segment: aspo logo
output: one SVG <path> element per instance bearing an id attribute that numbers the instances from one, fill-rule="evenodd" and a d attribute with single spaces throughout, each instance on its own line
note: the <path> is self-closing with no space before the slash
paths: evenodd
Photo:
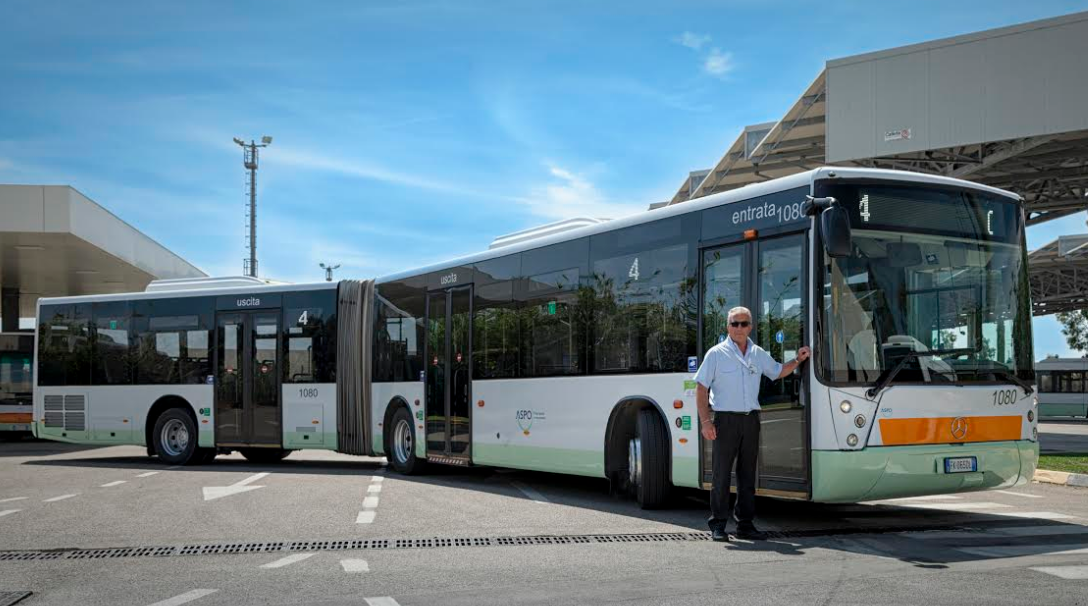
<path id="1" fill-rule="evenodd" d="M 958 417 L 952 420 L 950 428 L 953 437 L 958 440 L 964 439 L 968 430 L 968 422 L 966 418 L 962 417 Z"/>
<path id="2" fill-rule="evenodd" d="M 237 307 L 256 307 L 261 305 L 260 299 L 256 297 L 252 297 L 245 299 L 239 299 L 235 302 Z"/>
<path id="3" fill-rule="evenodd" d="M 515 418 L 524 435 L 529 436 L 531 428 L 535 422 L 544 420 L 545 414 L 543 411 L 522 410 L 517 410 L 515 414 Z"/>

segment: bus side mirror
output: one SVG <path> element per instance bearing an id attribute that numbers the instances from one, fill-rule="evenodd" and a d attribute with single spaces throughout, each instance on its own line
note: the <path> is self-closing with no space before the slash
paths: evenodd
<path id="1" fill-rule="evenodd" d="M 851 238 L 851 230 L 848 213 L 833 197 L 817 198 L 806 196 L 806 200 L 801 207 L 803 212 L 807 217 L 819 213 L 819 226 L 821 238 L 826 253 L 833 258 L 849 257 L 852 253 Z"/>
<path id="2" fill-rule="evenodd" d="M 845 209 L 836 204 L 822 211 L 820 219 L 821 236 L 826 253 L 833 258 L 849 257 L 852 253 L 851 238 L 851 230 L 848 213 Z"/>

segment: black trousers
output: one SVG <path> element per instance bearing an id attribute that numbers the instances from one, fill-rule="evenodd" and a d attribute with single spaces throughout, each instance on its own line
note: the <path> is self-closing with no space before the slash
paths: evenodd
<path id="1" fill-rule="evenodd" d="M 734 509 L 730 498 L 731 472 L 736 461 L 737 490 L 735 513 L 738 528 L 752 525 L 754 519 L 756 470 L 761 426 L 759 411 L 754 411 L 746 415 L 733 413 L 714 412 L 714 420 L 717 436 L 713 444 L 713 474 L 711 500 L 711 516 L 708 522 L 711 529 L 720 528 L 724 530 Z"/>

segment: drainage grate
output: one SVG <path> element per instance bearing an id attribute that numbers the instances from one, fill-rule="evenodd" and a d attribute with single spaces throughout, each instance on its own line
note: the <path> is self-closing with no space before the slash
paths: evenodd
<path id="1" fill-rule="evenodd" d="M 426 549 L 458 547 L 495 547 L 587 544 L 691 542 L 710 541 L 710 532 L 688 532 L 682 533 L 608 534 L 439 538 L 373 539 L 296 541 L 209 544 L 176 546 L 8 551 L 0 552 L 0 561 L 108 559 L 266 553 L 270 552 Z M 858 528 L 817 529 L 767 532 L 771 539 L 809 538 L 844 535 L 936 531 L 972 531 L 980 528 L 953 525 L 929 526 L 893 526 Z"/>

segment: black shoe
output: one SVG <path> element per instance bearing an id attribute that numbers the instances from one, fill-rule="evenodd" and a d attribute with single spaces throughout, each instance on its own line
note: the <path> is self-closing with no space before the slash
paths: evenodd
<path id="1" fill-rule="evenodd" d="M 723 528 L 716 528 L 712 530 L 712 540 L 716 542 L 726 542 L 730 541 L 729 536 Z"/>
<path id="2" fill-rule="evenodd" d="M 755 528 L 753 525 L 749 527 L 739 528 L 735 534 L 737 538 L 745 540 L 758 541 L 762 541 L 768 539 L 768 534 Z"/>

